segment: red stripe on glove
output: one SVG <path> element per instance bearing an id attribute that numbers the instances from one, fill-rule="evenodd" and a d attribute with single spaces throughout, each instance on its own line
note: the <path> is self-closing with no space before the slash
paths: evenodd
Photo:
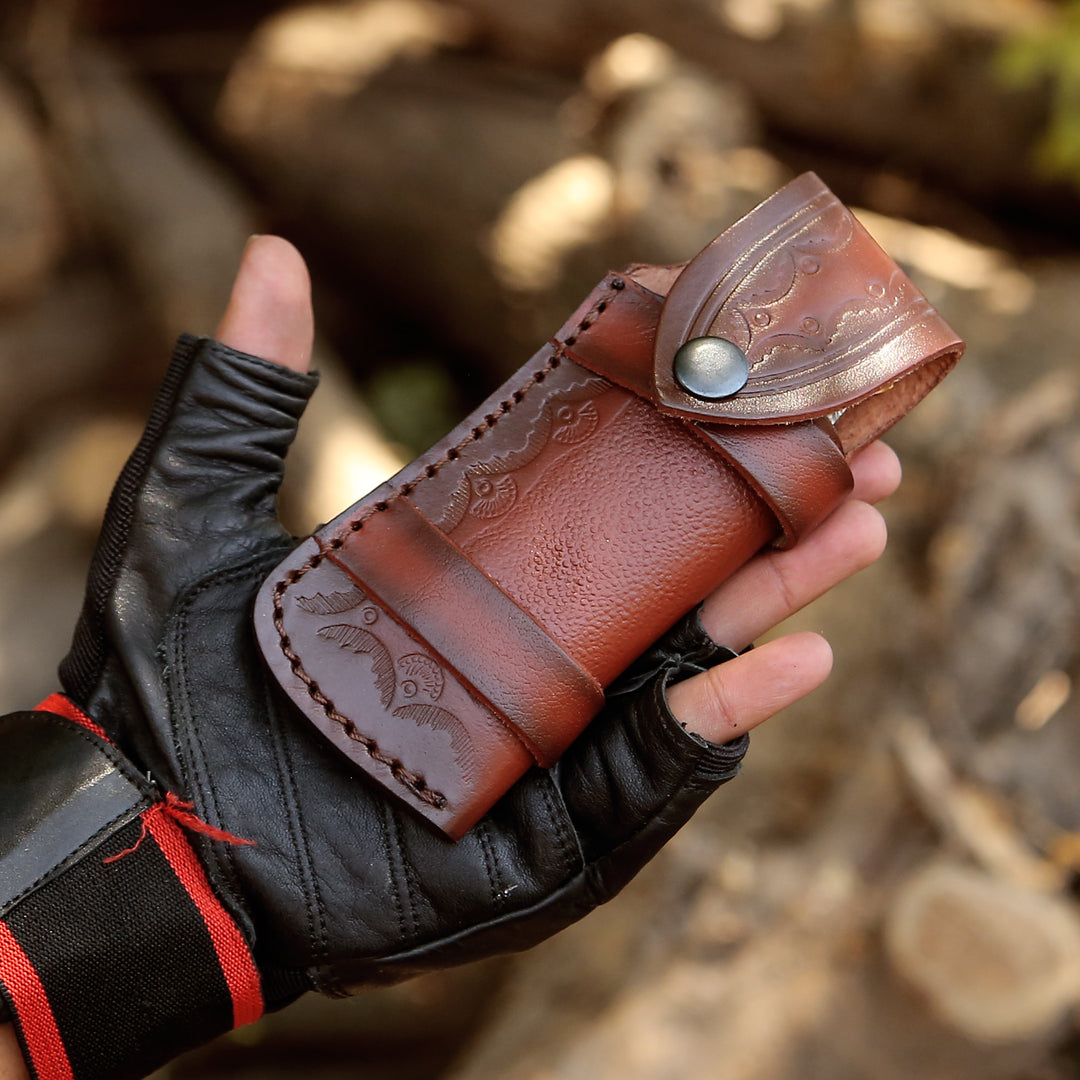
<path id="1" fill-rule="evenodd" d="M 21 1035 L 38 1080 L 74 1080 L 72 1068 L 44 987 L 33 965 L 5 923 L 0 922 L 0 978 L 7 990 L 15 1010 Z"/>
<path id="2" fill-rule="evenodd" d="M 34 711 L 47 711 L 64 717 L 82 726 L 99 737 L 111 743 L 105 731 L 93 720 L 74 704 L 71 700 L 61 693 L 52 693 L 35 707 Z"/>
<path id="3" fill-rule="evenodd" d="M 144 813 L 146 826 L 199 911 L 214 947 L 233 1001 L 234 1028 L 253 1022 L 261 1017 L 264 1008 L 259 976 L 247 944 L 235 923 L 213 892 L 204 870 L 179 826 L 168 816 L 151 810 Z"/>

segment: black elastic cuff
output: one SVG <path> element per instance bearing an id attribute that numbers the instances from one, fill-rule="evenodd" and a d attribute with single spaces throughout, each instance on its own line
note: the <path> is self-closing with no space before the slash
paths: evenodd
<path id="1" fill-rule="evenodd" d="M 39 1080 L 137 1080 L 185 1050 L 262 1014 L 261 984 L 248 946 L 237 925 L 215 895 L 186 835 L 194 819 L 174 801 L 149 801 L 146 787 L 106 740 L 48 713 L 24 713 L 0 722 L 0 790 L 16 804 L 33 808 L 20 818 L 31 831 L 30 863 L 7 836 L 0 851 L 0 885 L 10 884 L 0 900 L 0 996 L 14 1021 L 31 1074 Z M 34 724 L 55 743 L 52 750 L 9 767 L 10 749 L 18 751 L 20 734 Z M 85 822 L 107 820 L 87 837 Z"/>
<path id="2" fill-rule="evenodd" d="M 183 334 L 177 343 L 168 369 L 140 440 L 125 465 L 111 493 L 90 571 L 82 609 L 74 634 L 71 650 L 61 663 L 59 671 L 61 683 L 74 700 L 87 700 L 105 662 L 105 610 L 126 545 L 134 514 L 135 494 L 143 482 L 154 450 L 174 405 L 197 345 L 197 339 Z"/>

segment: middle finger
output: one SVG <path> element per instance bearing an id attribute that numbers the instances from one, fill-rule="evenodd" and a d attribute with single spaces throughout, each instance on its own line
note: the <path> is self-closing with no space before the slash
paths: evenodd
<path id="1" fill-rule="evenodd" d="M 872 563 L 884 549 L 887 533 L 884 520 L 875 508 L 859 500 L 851 499 L 844 503 L 820 526 L 796 546 L 787 550 L 762 552 L 718 587 L 704 602 L 701 615 L 702 626 L 712 639 L 739 652 L 762 634 L 846 578 Z"/>

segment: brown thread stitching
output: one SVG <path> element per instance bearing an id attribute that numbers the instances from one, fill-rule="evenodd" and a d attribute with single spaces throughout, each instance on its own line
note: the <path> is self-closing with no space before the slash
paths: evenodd
<path id="1" fill-rule="evenodd" d="M 375 740 L 359 731 L 355 723 L 340 712 L 305 669 L 301 657 L 292 649 L 290 639 L 284 628 L 283 596 L 286 590 L 299 582 L 308 571 L 318 567 L 330 551 L 340 549 L 345 538 L 338 536 L 325 543 L 315 537 L 320 550 L 299 569 L 290 570 L 275 586 L 273 593 L 273 623 L 279 637 L 279 646 L 295 675 L 304 683 L 309 695 L 323 710 L 327 717 L 342 727 L 347 737 L 359 744 L 371 758 L 389 769 L 391 776 L 420 800 L 438 809 L 447 807 L 447 796 L 429 787 L 423 775 L 410 770 L 399 760 L 382 751 Z M 625 286 L 625 281 L 615 277 L 609 284 L 609 288 L 588 311 L 565 342 L 554 342 L 555 353 L 542 368 L 533 373 L 527 383 L 516 391 L 455 447 L 450 448 L 438 461 L 425 466 L 422 477 L 413 478 L 390 496 L 391 500 L 411 493 L 423 477 L 433 478 L 448 461 L 456 461 L 464 447 L 480 439 L 494 427 L 501 415 L 507 415 L 515 404 L 521 403 L 531 385 L 542 383 L 550 372 L 558 368 L 565 358 L 565 346 L 575 344 L 577 335 L 591 328 Z M 377 503 L 364 515 L 349 523 L 349 530 L 357 533 L 372 514 L 388 509 L 389 499 Z"/>
<path id="2" fill-rule="evenodd" d="M 301 571 L 292 571 L 275 586 L 273 597 L 274 625 L 279 635 L 281 651 L 289 661 L 292 670 L 305 684 L 308 694 L 324 711 L 328 717 L 343 728 L 347 737 L 359 744 L 371 758 L 388 768 L 392 776 L 420 800 L 438 809 L 446 808 L 447 800 L 443 794 L 429 787 L 423 776 L 406 768 L 402 762 L 382 751 L 375 740 L 359 731 L 354 722 L 339 711 L 304 668 L 301 658 L 292 648 L 290 640 L 284 629 L 282 598 L 286 589 L 298 582 L 308 570 L 321 561 L 321 554 L 313 557 Z"/>

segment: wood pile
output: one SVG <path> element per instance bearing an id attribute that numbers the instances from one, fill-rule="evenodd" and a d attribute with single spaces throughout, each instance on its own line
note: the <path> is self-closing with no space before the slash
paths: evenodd
<path id="1" fill-rule="evenodd" d="M 373 400 L 447 425 L 534 350 L 611 264 L 681 261 L 803 166 L 817 167 L 844 197 L 868 205 L 864 221 L 971 344 L 965 363 L 896 433 L 906 484 L 886 508 L 892 539 L 886 559 L 794 621 L 831 637 L 838 665 L 825 689 L 758 732 L 741 779 L 723 791 L 618 901 L 525 957 L 419 981 L 347 1004 L 312 1000 L 171 1066 L 169 1075 L 454 1080 L 907 1080 L 1067 1080 L 1077 1074 L 1080 994 L 1080 740 L 1078 596 L 1080 512 L 1080 258 L 1056 236 L 1033 248 L 991 215 L 994 207 L 1053 203 L 1069 223 L 1080 200 L 1031 176 L 1026 156 L 1046 98 L 1003 92 L 990 68 L 1003 33 L 1047 16 L 1035 3 L 613 0 L 350 0 L 244 8 L 100 0 L 80 25 L 72 4 L 39 0 L 0 58 L 0 423 L 7 463 L 0 480 L 0 699 L 14 709 L 50 692 L 81 597 L 83 570 L 110 481 L 135 438 L 176 331 L 211 331 L 247 235 L 285 228 L 311 256 L 324 337 L 317 352 L 325 380 L 296 451 L 287 510 L 297 532 L 327 518 L 391 472 L 406 454 L 372 419 Z"/>

